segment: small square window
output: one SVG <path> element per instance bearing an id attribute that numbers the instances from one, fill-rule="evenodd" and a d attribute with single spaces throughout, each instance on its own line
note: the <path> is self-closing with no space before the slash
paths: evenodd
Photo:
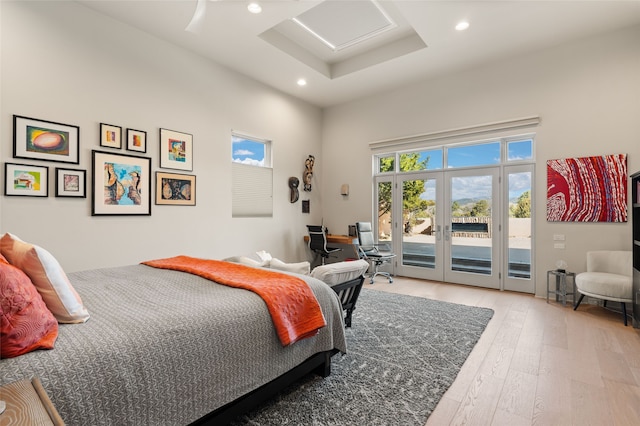
<path id="1" fill-rule="evenodd" d="M 390 172 L 394 172 L 395 170 L 395 155 L 390 156 L 378 157 L 378 168 L 380 173 Z"/>
<path id="2" fill-rule="evenodd" d="M 533 157 L 533 142 L 530 138 L 526 140 L 513 141 L 507 142 L 507 161 L 512 161 L 531 160 Z"/>
<path id="3" fill-rule="evenodd" d="M 443 159 L 443 149 L 439 149 L 420 151 L 405 153 L 400 153 L 400 172 L 408 172 L 422 170 L 435 170 L 442 169 Z"/>

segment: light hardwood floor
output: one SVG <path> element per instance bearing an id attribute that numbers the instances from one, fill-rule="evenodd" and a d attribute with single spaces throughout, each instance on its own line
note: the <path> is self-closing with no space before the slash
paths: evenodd
<path id="1" fill-rule="evenodd" d="M 428 420 L 427 426 L 456 425 L 640 425 L 640 330 L 624 326 L 621 315 L 596 306 L 583 304 L 574 312 L 570 306 L 529 295 L 399 277 L 391 284 L 379 276 L 373 286 L 365 282 L 366 288 L 494 309 L 494 315 L 454 382 Z"/>

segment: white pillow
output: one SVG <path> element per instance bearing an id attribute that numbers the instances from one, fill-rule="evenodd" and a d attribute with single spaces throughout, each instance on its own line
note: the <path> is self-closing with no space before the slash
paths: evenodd
<path id="1" fill-rule="evenodd" d="M 334 263 L 318 266 L 311 271 L 311 276 L 320 280 L 326 283 L 330 286 L 348 281 L 356 278 L 364 274 L 369 267 L 369 263 L 362 259 L 355 261 L 347 261 Z"/>
<path id="2" fill-rule="evenodd" d="M 269 261 L 262 261 L 264 260 L 259 261 L 249 257 L 245 256 L 235 256 L 223 259 L 223 261 L 242 264 L 247 266 L 258 267 L 269 267 Z"/>
<path id="3" fill-rule="evenodd" d="M 304 275 L 309 275 L 310 271 L 310 262 L 306 261 L 295 263 L 286 263 L 276 258 L 272 258 L 270 262 L 270 267 L 273 269 L 296 273 Z"/>
<path id="4" fill-rule="evenodd" d="M 40 247 L 23 241 L 10 233 L 6 233 L 0 240 L 0 252 L 12 265 L 22 270 L 31 280 L 39 292 L 47 307 L 60 323 L 81 323 L 87 321 L 90 315 L 84 306 L 80 297 L 71 284 L 61 266 L 51 253 Z"/>
<path id="5" fill-rule="evenodd" d="M 267 263 L 268 264 L 272 259 L 272 258 L 271 254 L 263 250 L 255 253 L 256 256 L 262 260 L 262 261 Z"/>

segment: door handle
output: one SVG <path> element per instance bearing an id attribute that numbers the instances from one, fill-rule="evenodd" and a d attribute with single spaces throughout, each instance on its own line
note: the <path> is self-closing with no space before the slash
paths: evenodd
<path id="1" fill-rule="evenodd" d="M 451 236 L 450 232 L 449 225 L 445 225 L 445 241 L 449 241 Z"/>
<path id="2" fill-rule="evenodd" d="M 442 237 L 441 225 L 437 225 L 436 228 L 436 241 L 440 241 Z"/>

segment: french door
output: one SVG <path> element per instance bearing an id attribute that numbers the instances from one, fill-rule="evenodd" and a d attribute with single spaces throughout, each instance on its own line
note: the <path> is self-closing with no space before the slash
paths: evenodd
<path id="1" fill-rule="evenodd" d="M 532 268 L 531 190 L 533 165 L 522 165 L 438 171 L 420 171 L 376 178 L 379 213 L 378 219 L 379 239 L 391 244 L 397 256 L 394 272 L 398 275 L 447 282 L 533 293 L 534 285 L 531 274 Z"/>

